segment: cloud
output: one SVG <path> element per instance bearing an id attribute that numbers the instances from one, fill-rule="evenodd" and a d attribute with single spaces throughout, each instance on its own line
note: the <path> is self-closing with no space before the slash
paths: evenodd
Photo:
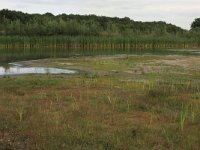
<path id="1" fill-rule="evenodd" d="M 92 14 L 108 16 L 114 17 L 113 16 L 123 17 L 127 16 L 134 20 L 145 21 L 165 21 L 169 23 L 175 24 L 184 28 L 189 29 L 191 23 L 195 18 L 200 17 L 200 0 L 169 0 L 165 1 L 161 0 L 139 0 L 141 1 L 135 0 L 7 0 L 2 2 L 1 1 L 0 9 L 6 8 L 10 9 L 23 11 L 31 13 L 40 13 L 51 12 L 55 14 L 67 13 L 68 14 Z"/>

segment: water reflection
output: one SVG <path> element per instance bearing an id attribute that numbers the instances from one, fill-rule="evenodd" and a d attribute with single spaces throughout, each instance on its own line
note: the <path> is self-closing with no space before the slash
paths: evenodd
<path id="1" fill-rule="evenodd" d="M 144 50 L 138 49 L 139 50 L 133 49 L 63 49 L 65 48 L 57 49 L 43 48 L 40 48 L 36 49 L 0 49 L 0 63 L 4 62 L 21 61 L 32 60 L 48 58 L 65 58 L 69 57 L 86 56 L 108 55 L 125 54 L 144 55 L 150 54 L 151 55 L 197 55 L 191 50 L 178 50 L 154 49 L 142 49 Z"/>
<path id="2" fill-rule="evenodd" d="M 53 68 L 37 67 L 22 67 L 21 65 L 17 64 L 12 64 L 8 65 L 0 66 L 0 76 L 13 75 L 31 74 L 48 74 L 46 73 L 55 74 L 73 74 L 77 73 L 76 71 L 64 69 Z"/>

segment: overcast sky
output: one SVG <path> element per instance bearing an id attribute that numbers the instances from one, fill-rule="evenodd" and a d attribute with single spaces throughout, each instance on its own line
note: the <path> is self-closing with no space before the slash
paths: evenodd
<path id="1" fill-rule="evenodd" d="M 191 23 L 195 18 L 200 17 L 200 0 L 0 0 L 0 10 L 5 8 L 15 10 L 19 10 L 24 12 L 35 13 L 43 13 L 50 12 L 54 14 L 59 14 L 63 13 L 70 14 L 82 14 L 80 15 L 89 14 L 93 14 L 107 16 L 115 17 L 115 16 L 119 17 L 123 17 L 127 16 L 136 21 L 166 21 L 167 23 L 171 23 L 186 29 L 189 29 Z"/>

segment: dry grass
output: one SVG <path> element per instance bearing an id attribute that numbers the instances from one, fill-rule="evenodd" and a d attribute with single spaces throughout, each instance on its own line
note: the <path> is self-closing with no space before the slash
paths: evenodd
<path id="1" fill-rule="evenodd" d="M 123 57 L 95 58 L 91 59 L 87 58 L 80 58 L 45 60 L 31 62 L 23 62 L 29 65 L 46 64 L 58 67 L 74 69 L 79 68 L 83 73 L 73 76 L 60 75 L 54 76 L 36 76 L 38 75 L 0 78 L 0 85 L 0 149 L 48 149 L 52 150 L 59 149 L 167 149 L 191 149 L 198 150 L 200 146 L 199 135 L 200 124 L 199 120 L 200 116 L 199 105 L 200 105 L 199 86 L 199 78 L 196 72 L 193 74 L 187 74 L 187 70 L 183 70 L 184 74 L 180 73 L 176 66 L 170 65 L 172 70 L 177 71 L 175 75 L 173 72 L 160 71 L 154 72 L 154 69 L 139 74 L 135 73 L 125 73 L 128 68 L 133 67 L 150 65 L 154 68 L 164 66 L 157 62 L 167 63 L 162 56 L 128 56 Z M 182 128 L 180 124 L 182 112 L 187 112 Z M 19 109 L 24 114 L 19 118 Z M 114 73 L 112 70 L 118 70 Z M 165 65 L 162 69 L 166 69 Z"/>

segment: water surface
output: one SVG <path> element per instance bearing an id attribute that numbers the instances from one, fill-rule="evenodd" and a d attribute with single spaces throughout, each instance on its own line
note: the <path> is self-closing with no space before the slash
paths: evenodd
<path id="1" fill-rule="evenodd" d="M 35 49 L 29 48 L 31 49 L 0 49 L 0 63 L 7 64 L 7 65 L 0 66 L 0 76 L 5 75 L 11 75 L 32 74 L 44 74 L 48 73 L 55 74 L 72 74 L 77 72 L 75 71 L 55 68 L 35 67 L 24 67 L 19 64 L 8 64 L 8 62 L 22 61 L 33 60 L 48 58 L 65 58 L 69 57 L 86 56 L 92 56 L 109 55 L 124 54 L 145 55 L 182 55 L 186 56 L 191 55 L 200 56 L 200 50 L 190 50 L 182 49 L 184 50 L 168 49 L 143 49 L 138 50 L 134 49 L 63 49 L 54 48 L 56 49 L 45 48 L 41 48 Z"/>
<path id="2" fill-rule="evenodd" d="M 0 76 L 17 75 L 34 74 L 49 74 L 47 73 L 52 74 L 74 74 L 78 72 L 76 71 L 64 69 L 55 68 L 41 67 L 23 67 L 22 65 L 18 64 L 11 63 L 5 66 L 0 66 Z"/>
<path id="3" fill-rule="evenodd" d="M 0 63 L 5 62 L 23 61 L 28 60 L 34 60 L 48 58 L 62 58 L 82 56 L 88 56 L 107 55 L 125 54 L 144 55 L 200 55 L 199 50 L 182 50 L 172 49 L 174 50 L 166 49 L 145 49 L 141 50 L 131 49 L 85 49 L 67 49 L 57 48 L 53 49 L 49 48 L 41 48 L 35 49 L 0 49 Z"/>

